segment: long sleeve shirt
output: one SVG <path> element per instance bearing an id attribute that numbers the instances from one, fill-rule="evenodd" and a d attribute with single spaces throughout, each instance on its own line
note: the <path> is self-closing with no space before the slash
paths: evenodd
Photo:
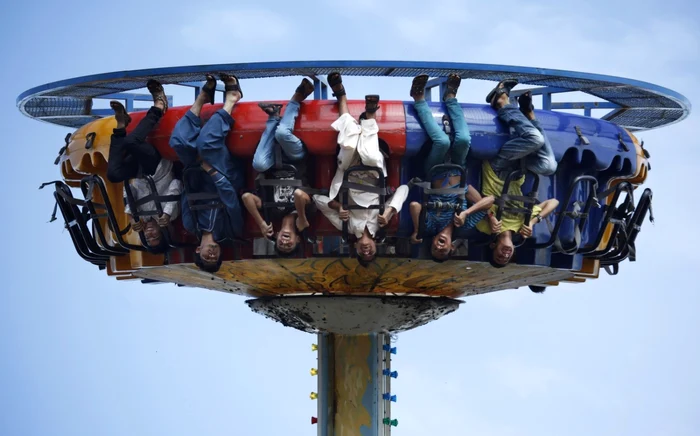
<path id="1" fill-rule="evenodd" d="M 173 171 L 173 164 L 170 160 L 161 159 L 153 176 L 152 177 L 155 183 L 158 196 L 181 195 L 183 188 L 182 182 L 174 178 Z M 136 201 L 145 197 L 151 194 L 151 190 L 148 181 L 144 178 L 136 178 L 129 181 L 132 192 Z M 176 219 L 180 213 L 178 201 L 160 202 L 164 213 L 169 215 L 172 220 Z M 154 200 L 137 206 L 137 212 L 150 211 L 156 211 L 156 206 Z M 125 214 L 133 214 L 128 202 L 125 202 Z M 126 199 L 126 190 L 124 190 L 124 196 Z"/>

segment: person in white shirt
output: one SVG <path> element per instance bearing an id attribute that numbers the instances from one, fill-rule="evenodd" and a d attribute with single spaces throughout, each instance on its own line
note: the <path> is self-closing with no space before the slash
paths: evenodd
<path id="1" fill-rule="evenodd" d="M 138 221 L 134 219 L 129 202 L 125 200 L 125 210 L 134 231 L 139 231 L 143 230 L 145 238 L 149 246 L 157 251 L 167 251 L 167 245 L 163 237 L 161 228 L 166 227 L 179 216 L 180 211 L 179 201 L 167 201 L 160 204 L 164 214 L 158 217 L 141 215 L 143 211 L 156 211 L 155 201 L 151 201 L 137 206 Z M 173 164 L 170 160 L 161 159 L 152 177 L 159 197 L 170 196 L 179 196 L 183 190 L 183 183 L 174 177 L 173 170 Z M 129 183 L 135 202 L 152 194 L 148 180 L 144 178 L 134 178 L 124 183 Z M 128 198 L 124 189 L 124 199 Z"/>
<path id="2" fill-rule="evenodd" d="M 379 108 L 379 95 L 369 95 L 365 97 L 366 105 L 358 123 L 349 113 L 346 94 L 340 73 L 334 72 L 328 75 L 328 83 L 338 101 L 339 117 L 331 126 L 338 132 L 338 143 L 340 147 L 337 170 L 332 182 L 328 196 L 314 195 L 313 199 L 317 207 L 337 229 L 341 230 L 344 220 L 348 222 L 349 232 L 357 238 L 355 246 L 358 262 L 365 267 L 375 259 L 377 253 L 375 238 L 379 230 L 387 225 L 394 214 L 400 210 L 408 195 L 409 188 L 404 185 L 398 187 L 394 194 L 386 203 L 384 212 L 380 215 L 378 209 L 358 209 L 344 210 L 337 198 L 342 184 L 345 171 L 352 166 L 363 165 L 380 168 L 385 178 L 387 174 L 385 156 L 380 149 L 378 134 L 379 129 L 374 115 Z M 349 204 L 365 207 L 379 204 L 379 194 L 351 189 L 348 196 Z M 378 186 L 379 177 L 375 171 L 355 172 L 349 178 L 350 182 Z"/>

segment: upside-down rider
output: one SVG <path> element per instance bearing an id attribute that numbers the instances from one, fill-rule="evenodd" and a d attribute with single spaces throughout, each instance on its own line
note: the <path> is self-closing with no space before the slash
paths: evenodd
<path id="1" fill-rule="evenodd" d="M 159 151 L 146 141 L 148 134 L 153 130 L 168 108 L 168 104 L 163 87 L 158 81 L 152 79 L 147 82 L 147 87 L 153 98 L 153 105 L 134 129 L 127 134 L 126 129 L 132 120 L 122 103 L 110 100 L 110 106 L 114 112 L 117 125 L 111 137 L 107 173 L 108 180 L 113 183 L 128 182 L 137 201 L 151 194 L 150 186 L 145 176 L 153 176 L 158 196 L 179 195 L 182 191 L 182 183 L 173 176 L 173 162 L 161 158 Z M 138 220 L 134 219 L 129 203 L 125 201 L 125 212 L 134 231 L 143 231 L 147 243 L 153 252 L 166 252 L 168 247 L 161 229 L 167 227 L 171 221 L 179 216 L 179 205 L 177 201 L 161 202 L 163 214 L 157 217 L 139 216 Z M 156 209 L 155 203 L 152 201 L 138 206 L 136 213 Z M 126 199 L 126 189 L 123 195 Z"/>
<path id="2" fill-rule="evenodd" d="M 471 144 L 470 132 L 461 107 L 455 97 L 462 79 L 457 74 L 449 74 L 446 83 L 446 90 L 443 98 L 454 132 L 454 138 L 452 142 L 449 136 L 435 121 L 424 94 L 429 75 L 420 75 L 415 77 L 412 83 L 410 94 L 414 101 L 414 106 L 418 118 L 430 139 L 430 150 L 424 168 L 427 177 L 434 166 L 449 162 L 464 167 Z M 478 222 L 484 218 L 487 210 L 494 204 L 494 197 L 490 195 L 483 198 L 474 187 L 467 185 L 464 189 L 464 195 L 471 205 L 458 213 L 447 210 L 430 210 L 426 212 L 423 237 L 432 236 L 431 253 L 433 260 L 440 262 L 448 259 L 454 250 L 453 239 L 459 239 L 462 231 L 474 228 Z M 459 170 L 442 170 L 432 174 L 429 181 L 433 189 L 442 188 L 459 188 L 461 175 Z M 410 211 L 414 227 L 411 243 L 421 243 L 422 239 L 417 239 L 422 203 L 411 202 Z M 450 203 L 455 205 L 462 196 L 457 194 L 429 194 L 428 202 Z"/>
<path id="3" fill-rule="evenodd" d="M 314 84 L 305 78 L 296 89 L 284 111 L 284 115 L 280 118 L 281 104 L 260 103 L 259 107 L 267 113 L 269 117 L 253 158 L 253 168 L 259 173 L 265 173 L 272 179 L 289 179 L 295 177 L 288 170 L 275 168 L 275 146 L 281 147 L 283 163 L 294 164 L 303 186 L 308 186 L 306 160 L 307 152 L 303 142 L 293 133 L 295 121 L 298 116 L 301 102 L 307 98 L 314 90 Z M 266 222 L 260 212 L 263 207 L 259 192 L 245 192 L 242 197 L 244 205 L 255 221 L 264 237 L 275 239 L 275 249 L 278 255 L 289 256 L 295 253 L 301 238 L 300 233 L 309 226 L 307 215 L 307 208 L 311 203 L 311 197 L 302 189 L 285 186 L 275 186 L 272 192 L 275 203 L 294 203 L 295 207 L 276 207 L 270 209 L 270 223 Z M 279 229 L 275 236 L 275 226 Z"/>
<path id="4" fill-rule="evenodd" d="M 377 251 L 375 239 L 380 229 L 388 224 L 393 215 L 400 210 L 408 195 L 408 187 L 404 185 L 398 187 L 395 193 L 387 200 L 384 212 L 380 215 L 378 209 L 358 209 L 344 210 L 337 198 L 347 169 L 360 164 L 380 168 L 386 178 L 387 173 L 384 153 L 380 149 L 378 134 L 379 129 L 375 117 L 379 107 L 379 95 L 366 95 L 365 100 L 365 111 L 357 122 L 349 113 L 346 93 L 340 73 L 334 72 L 328 75 L 328 83 L 338 101 L 339 117 L 331 126 L 338 132 L 337 142 L 340 147 L 337 170 L 332 182 L 328 196 L 314 194 L 313 198 L 317 207 L 337 229 L 341 230 L 344 221 L 348 222 L 348 231 L 358 239 L 354 246 L 358 261 L 365 268 L 375 259 Z M 374 205 L 379 205 L 379 194 L 350 189 L 348 195 L 348 203 L 364 208 Z M 351 174 L 350 182 L 378 187 L 379 179 L 375 171 L 364 171 Z"/>
<path id="5" fill-rule="evenodd" d="M 216 79 L 211 75 L 206 75 L 206 83 L 192 106 L 175 126 L 169 144 L 175 151 L 186 169 L 199 166 L 205 171 L 194 173 L 199 176 L 193 180 L 184 180 L 188 185 L 182 201 L 182 217 L 185 228 L 190 232 L 198 236 L 200 243 L 195 252 L 195 262 L 200 269 L 209 272 L 217 272 L 221 265 L 221 248 L 219 243 L 225 240 L 241 237 L 243 228 L 242 211 L 237 192 L 243 187 L 244 173 L 242 162 L 232 156 L 226 146 L 225 140 L 234 123 L 231 115 L 235 105 L 243 97 L 238 80 L 235 76 L 221 73 L 219 78 L 225 83 L 225 101 L 222 109 L 217 110 L 203 126 L 200 114 L 205 102 L 213 104 L 216 87 Z M 188 190 L 192 193 L 202 193 L 217 194 L 224 207 L 207 209 L 194 214 L 187 200 Z M 217 200 L 200 200 L 209 203 Z"/>
<path id="6" fill-rule="evenodd" d="M 509 104 L 510 92 L 519 81 L 513 79 L 507 79 L 500 82 L 487 96 L 486 100 L 497 112 L 498 118 L 510 129 L 511 139 L 502 146 L 496 157 L 482 163 L 482 191 L 484 195 L 500 196 L 508 174 L 523 167 L 538 175 L 553 175 L 557 169 L 557 163 L 551 146 L 539 122 L 535 116 L 531 92 L 524 93 L 518 97 L 518 107 Z M 557 199 L 549 199 L 532 207 L 532 215 L 529 223 L 524 223 L 524 216 L 520 214 L 512 214 L 504 211 L 500 221 L 496 219 L 497 205 L 493 206 L 486 218 L 477 224 L 477 230 L 488 235 L 497 235 L 491 245 L 490 262 L 493 267 L 503 267 L 510 261 L 514 253 L 513 237 L 516 233 L 525 238 L 532 237 L 533 227 L 554 211 L 559 203 Z M 522 196 L 522 186 L 525 179 L 525 175 L 511 182 L 508 191 L 509 195 Z"/>

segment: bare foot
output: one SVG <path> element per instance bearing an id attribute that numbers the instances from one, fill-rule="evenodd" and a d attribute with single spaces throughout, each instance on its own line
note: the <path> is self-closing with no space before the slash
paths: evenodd
<path id="1" fill-rule="evenodd" d="M 499 94 L 494 95 L 491 105 L 493 108 L 497 110 L 502 108 L 508 105 L 509 103 L 509 97 L 507 93 L 504 92 Z"/>

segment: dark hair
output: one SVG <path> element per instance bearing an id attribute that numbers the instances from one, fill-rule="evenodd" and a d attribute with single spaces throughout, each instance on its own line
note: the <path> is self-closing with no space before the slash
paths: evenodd
<path id="1" fill-rule="evenodd" d="M 500 264 L 495 261 L 493 257 L 493 251 L 495 247 L 490 249 L 490 247 L 485 251 L 487 252 L 486 257 L 487 261 L 489 262 L 492 267 L 498 268 L 502 268 L 506 266 L 509 262 L 506 262 L 506 264 Z"/>
<path id="2" fill-rule="evenodd" d="M 206 272 L 212 273 L 216 273 L 220 269 L 222 262 L 221 255 L 216 263 L 205 263 L 201 258 L 200 254 L 195 252 L 194 257 L 194 263 L 202 270 Z"/>
<path id="3" fill-rule="evenodd" d="M 148 245 L 148 250 L 150 253 L 157 254 L 164 254 L 168 252 L 170 248 L 170 247 L 163 234 L 161 234 L 161 238 L 159 244 L 155 246 Z"/>
<path id="4" fill-rule="evenodd" d="M 542 286 L 530 285 L 529 288 L 532 292 L 537 293 L 543 293 L 545 292 L 547 287 L 546 286 Z"/>
<path id="5" fill-rule="evenodd" d="M 287 252 L 280 250 L 277 244 L 276 240 L 275 239 L 274 248 L 275 254 L 279 257 L 285 257 L 287 258 L 296 257 L 298 253 L 300 250 L 300 245 L 302 245 L 302 242 L 297 242 L 292 250 L 291 250 Z"/>
<path id="6" fill-rule="evenodd" d="M 357 260 L 360 265 L 365 268 L 369 267 L 370 264 L 373 263 L 376 257 L 376 253 L 375 256 L 372 260 L 370 260 L 368 261 L 363 259 L 363 258 L 358 255 L 356 257 Z"/>
<path id="7" fill-rule="evenodd" d="M 435 257 L 431 252 L 431 258 L 434 262 L 438 263 L 442 263 L 448 260 L 449 260 L 449 253 L 448 256 L 446 258 L 442 259 Z"/>

